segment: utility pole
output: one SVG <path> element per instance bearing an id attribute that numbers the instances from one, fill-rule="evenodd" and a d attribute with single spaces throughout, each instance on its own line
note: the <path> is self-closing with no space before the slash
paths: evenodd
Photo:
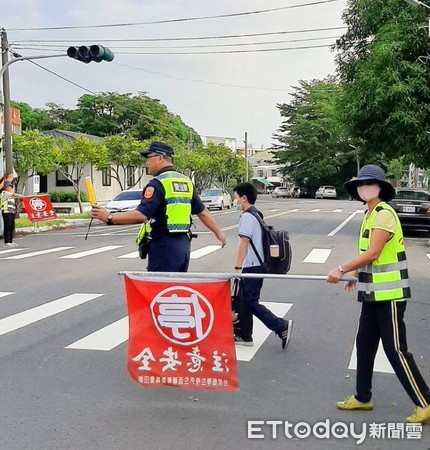
<path id="1" fill-rule="evenodd" d="M 244 141 L 245 147 L 244 151 L 245 153 L 245 182 L 247 182 L 249 177 L 248 176 L 248 147 L 247 132 L 245 132 L 245 137 Z"/>
<path id="2" fill-rule="evenodd" d="M 6 166 L 6 174 L 13 173 L 12 144 L 12 133 L 10 107 L 10 95 L 9 72 L 7 68 L 3 74 L 3 101 L 0 100 L 3 105 L 4 133 L 2 146 L 4 150 Z M 7 34 L 4 28 L 2 28 L 1 33 L 2 66 L 5 66 L 8 62 L 8 45 Z M 0 164 L 4 164 L 2 160 Z"/>

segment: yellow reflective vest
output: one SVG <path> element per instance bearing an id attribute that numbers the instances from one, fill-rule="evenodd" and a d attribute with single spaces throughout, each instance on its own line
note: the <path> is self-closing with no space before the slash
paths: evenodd
<path id="1" fill-rule="evenodd" d="M 380 202 L 374 209 L 368 218 L 364 218 L 361 227 L 359 241 L 359 250 L 360 254 L 368 250 L 373 230 L 373 224 L 379 211 L 385 209 L 390 211 L 394 216 L 396 220 L 396 226 L 394 235 L 387 241 L 378 259 L 367 265 L 359 270 L 358 279 L 358 300 L 370 302 L 377 301 L 390 301 L 403 300 L 411 297 L 410 286 L 408 274 L 408 267 L 403 239 L 403 234 L 399 219 L 393 208 L 384 202 Z"/>
<path id="2" fill-rule="evenodd" d="M 159 175 L 154 177 L 160 181 L 164 188 L 165 192 L 167 227 L 169 233 L 187 233 L 191 225 L 191 203 L 193 195 L 194 187 L 190 179 L 181 173 L 174 171 L 166 171 Z M 144 236 L 150 236 L 151 226 L 150 220 L 141 226 L 136 241 L 138 245 Z"/>

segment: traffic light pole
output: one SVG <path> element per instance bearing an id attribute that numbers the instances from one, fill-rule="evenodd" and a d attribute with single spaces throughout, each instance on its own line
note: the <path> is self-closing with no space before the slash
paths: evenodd
<path id="1" fill-rule="evenodd" d="M 63 57 L 67 57 L 67 54 L 48 55 L 28 56 L 24 57 L 20 56 L 8 61 L 7 54 L 7 38 L 5 42 L 5 32 L 2 31 L 2 62 L 3 64 L 0 70 L 0 78 L 3 77 L 4 103 L 3 102 L 4 116 L 4 137 L 3 146 L 5 154 L 6 172 L 5 174 L 13 173 L 12 139 L 12 130 L 10 112 L 10 95 L 9 80 L 8 67 L 15 62 L 29 60 Z M 0 102 L 2 97 L 2 93 L 0 89 Z M 0 164 L 2 164 L 1 160 Z"/>

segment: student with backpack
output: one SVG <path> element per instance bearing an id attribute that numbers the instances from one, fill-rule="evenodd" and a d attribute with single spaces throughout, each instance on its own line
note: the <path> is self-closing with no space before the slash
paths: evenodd
<path id="1" fill-rule="evenodd" d="M 257 191 L 252 184 L 245 182 L 237 185 L 233 188 L 235 201 L 243 212 L 240 218 L 238 234 L 240 239 L 234 268 L 236 272 L 249 273 L 266 273 L 267 269 L 264 263 L 267 259 L 267 245 L 264 241 L 263 220 L 263 215 L 254 205 L 257 198 Z M 253 328 L 253 315 L 262 321 L 266 327 L 274 331 L 282 341 L 282 349 L 286 348 L 290 340 L 292 331 L 293 321 L 277 317 L 267 308 L 259 303 L 260 295 L 263 283 L 263 278 L 243 278 L 240 284 L 239 291 L 234 307 L 238 317 L 234 324 L 235 340 L 236 345 L 253 346 L 252 332 Z"/>

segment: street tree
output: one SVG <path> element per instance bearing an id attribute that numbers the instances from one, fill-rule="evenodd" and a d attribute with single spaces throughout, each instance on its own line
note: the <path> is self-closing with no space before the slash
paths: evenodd
<path id="1" fill-rule="evenodd" d="M 148 147 L 148 142 L 140 142 L 131 136 L 124 137 L 119 135 L 105 137 L 104 144 L 106 149 L 103 160 L 100 159 L 96 167 L 99 169 L 109 169 L 111 173 L 111 177 L 117 182 L 121 190 L 134 187 L 140 180 L 144 174 L 145 161 L 139 153 Z M 139 173 L 136 178 L 136 171 Z"/>
<path id="2" fill-rule="evenodd" d="M 335 185 L 338 189 L 343 190 L 343 182 L 355 175 L 356 147 L 348 137 L 339 115 L 338 103 L 342 92 L 342 86 L 332 77 L 322 80 L 300 81 L 298 86 L 293 88 L 290 102 L 277 105 L 283 120 L 281 126 L 273 136 L 278 142 L 272 146 L 274 151 L 275 161 L 283 167 L 282 172 L 299 186 L 306 184 L 309 189 L 314 190 L 321 184 L 328 184 Z"/>
<path id="3" fill-rule="evenodd" d="M 430 167 L 430 147 L 426 138 L 426 131 L 430 130 L 430 101 L 429 70 L 427 64 L 421 64 L 427 61 L 428 45 L 427 17 L 428 11 L 424 8 L 415 8 L 407 4 L 406 0 L 349 0 L 343 18 L 348 28 L 346 32 L 336 43 L 338 72 L 343 84 L 343 94 L 339 105 L 351 139 L 363 141 L 361 151 L 363 161 L 370 162 L 375 155 L 385 155 L 385 165 L 392 159 L 402 157 L 405 164 L 413 162 L 422 167 Z"/>
<path id="4" fill-rule="evenodd" d="M 89 164 L 99 165 L 100 162 L 105 160 L 107 150 L 105 146 L 95 142 L 90 141 L 82 136 L 80 136 L 70 142 L 63 140 L 57 140 L 56 157 L 59 164 L 59 170 L 63 175 L 72 185 L 76 193 L 81 214 L 83 211 L 83 204 L 81 198 L 81 181 L 85 171 L 85 167 Z"/>
<path id="5" fill-rule="evenodd" d="M 46 175 L 54 171 L 58 168 L 58 162 L 56 158 L 56 145 L 55 141 L 52 137 L 44 136 L 37 130 L 25 130 L 22 135 L 14 134 L 13 139 L 14 146 L 13 159 L 13 164 L 18 176 L 17 179 L 18 192 L 25 193 L 28 179 L 36 175 Z"/>

